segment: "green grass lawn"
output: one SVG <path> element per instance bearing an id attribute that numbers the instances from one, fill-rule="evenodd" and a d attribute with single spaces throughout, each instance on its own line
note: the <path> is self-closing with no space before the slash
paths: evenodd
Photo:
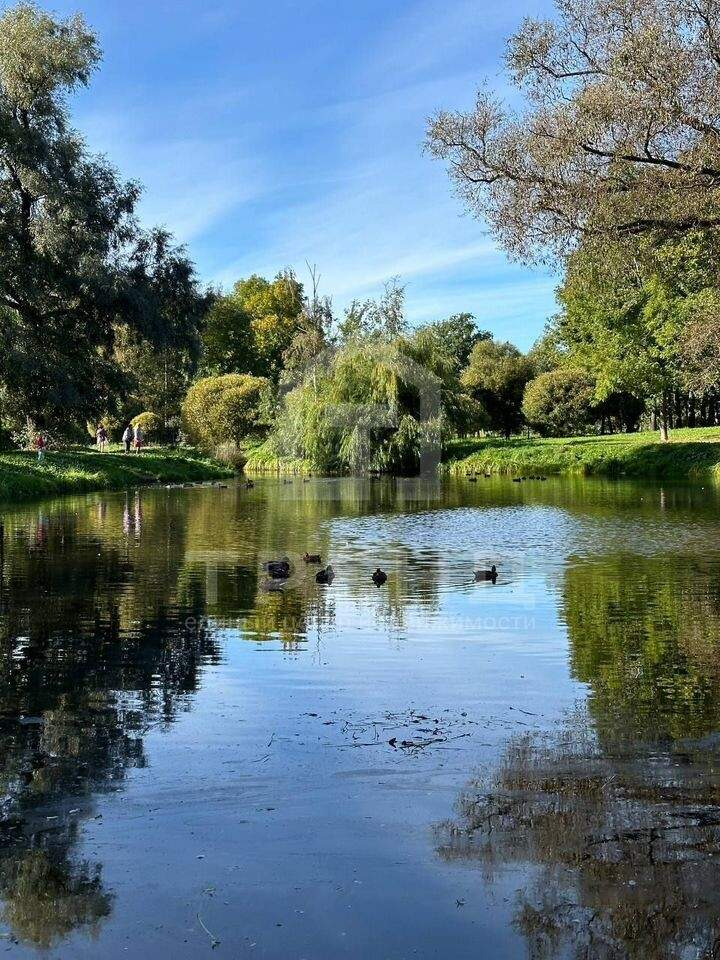
<path id="1" fill-rule="evenodd" d="M 0 501 L 12 501 L 62 493 L 123 488 L 129 486 L 159 482 L 186 482 L 219 479 L 232 475 L 227 468 L 193 450 L 149 447 L 138 455 L 113 451 L 103 454 L 89 448 L 76 448 L 47 452 L 44 461 L 38 462 L 36 453 L 22 452 L 0 453 Z"/>
<path id="2" fill-rule="evenodd" d="M 451 473 L 460 475 L 476 471 L 517 475 L 571 473 L 575 474 L 682 479 L 720 478 L 720 427 L 679 429 L 672 432 L 669 443 L 661 443 L 657 432 L 543 439 L 539 438 L 524 439 L 478 438 L 449 441 L 444 452 L 445 468 Z"/>

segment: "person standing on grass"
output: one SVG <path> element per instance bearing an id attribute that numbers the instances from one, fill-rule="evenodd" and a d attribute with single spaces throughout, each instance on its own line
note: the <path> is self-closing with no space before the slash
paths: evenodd
<path id="1" fill-rule="evenodd" d="M 132 427 L 129 423 L 123 434 L 122 438 L 124 446 L 124 451 L 126 454 L 130 452 L 132 445 L 134 436 Z"/>
<path id="2" fill-rule="evenodd" d="M 47 441 L 42 433 L 36 437 L 35 446 L 37 450 L 37 457 L 38 461 L 43 461 L 45 457 L 45 452 L 47 445 Z"/>
<path id="3" fill-rule="evenodd" d="M 144 441 L 144 434 L 140 426 L 136 424 L 134 431 L 134 440 L 135 452 L 139 454 L 143 445 Z"/>
<path id="4" fill-rule="evenodd" d="M 96 435 L 97 449 L 103 453 L 107 451 L 108 436 L 107 431 L 103 423 L 99 423 Z"/>

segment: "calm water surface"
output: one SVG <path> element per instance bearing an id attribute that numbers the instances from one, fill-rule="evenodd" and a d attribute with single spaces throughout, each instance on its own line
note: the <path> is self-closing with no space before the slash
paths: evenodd
<path id="1" fill-rule="evenodd" d="M 407 481 L 259 481 L 252 492 L 236 486 L 141 490 L 4 508 L 0 578 L 0 948 L 17 957 L 78 958 L 360 958 L 707 958 L 720 956 L 720 501 L 713 489 L 567 480 L 482 480 L 426 486 Z M 279 591 L 266 582 L 262 563 L 285 553 L 295 561 L 295 576 Z M 332 561 L 338 576 L 330 587 L 318 586 L 300 557 L 306 549 Z M 473 570 L 494 562 L 501 572 L 497 584 L 473 582 Z M 376 589 L 369 576 L 378 564 L 389 572 L 388 585 Z"/>

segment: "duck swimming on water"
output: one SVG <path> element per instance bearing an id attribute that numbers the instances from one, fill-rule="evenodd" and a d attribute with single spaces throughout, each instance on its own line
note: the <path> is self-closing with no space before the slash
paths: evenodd
<path id="1" fill-rule="evenodd" d="M 322 561 L 321 555 L 317 554 L 310 554 L 306 551 L 303 558 L 306 563 L 321 563 Z"/>
<path id="2" fill-rule="evenodd" d="M 378 587 L 386 583 L 387 579 L 387 574 L 378 567 L 372 575 L 372 579 Z"/>
<path id="3" fill-rule="evenodd" d="M 490 581 L 495 583 L 498 577 L 498 573 L 495 565 L 492 565 L 491 570 L 479 570 L 474 572 L 474 577 L 476 581 Z"/>
<path id="4" fill-rule="evenodd" d="M 329 563 L 325 568 L 317 572 L 315 578 L 317 583 L 324 584 L 331 584 L 335 575 L 332 567 Z"/>
<path id="5" fill-rule="evenodd" d="M 286 579 L 290 577 L 291 569 L 290 561 L 288 557 L 284 557 L 279 560 L 271 560 L 264 564 L 264 568 L 272 579 Z"/>

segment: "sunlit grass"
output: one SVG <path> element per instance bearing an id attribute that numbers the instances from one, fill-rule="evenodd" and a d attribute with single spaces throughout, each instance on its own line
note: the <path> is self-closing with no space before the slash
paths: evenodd
<path id="1" fill-rule="evenodd" d="M 52 494 L 117 488 L 157 482 L 187 482 L 226 477 L 232 473 L 227 468 L 195 451 L 186 449 L 178 450 L 151 447 L 139 454 L 124 454 L 118 450 L 102 454 L 92 449 L 77 448 L 47 452 L 44 461 L 38 461 L 36 453 L 27 452 L 0 453 L 0 500 L 17 500 Z"/>
<path id="2" fill-rule="evenodd" d="M 446 469 L 455 474 L 483 472 L 519 475 L 543 473 L 572 473 L 615 476 L 685 478 L 699 478 L 720 477 L 720 427 L 685 428 L 672 431 L 670 441 L 662 444 L 657 432 L 562 438 L 476 438 L 450 441 L 446 446 L 444 457 Z"/>

